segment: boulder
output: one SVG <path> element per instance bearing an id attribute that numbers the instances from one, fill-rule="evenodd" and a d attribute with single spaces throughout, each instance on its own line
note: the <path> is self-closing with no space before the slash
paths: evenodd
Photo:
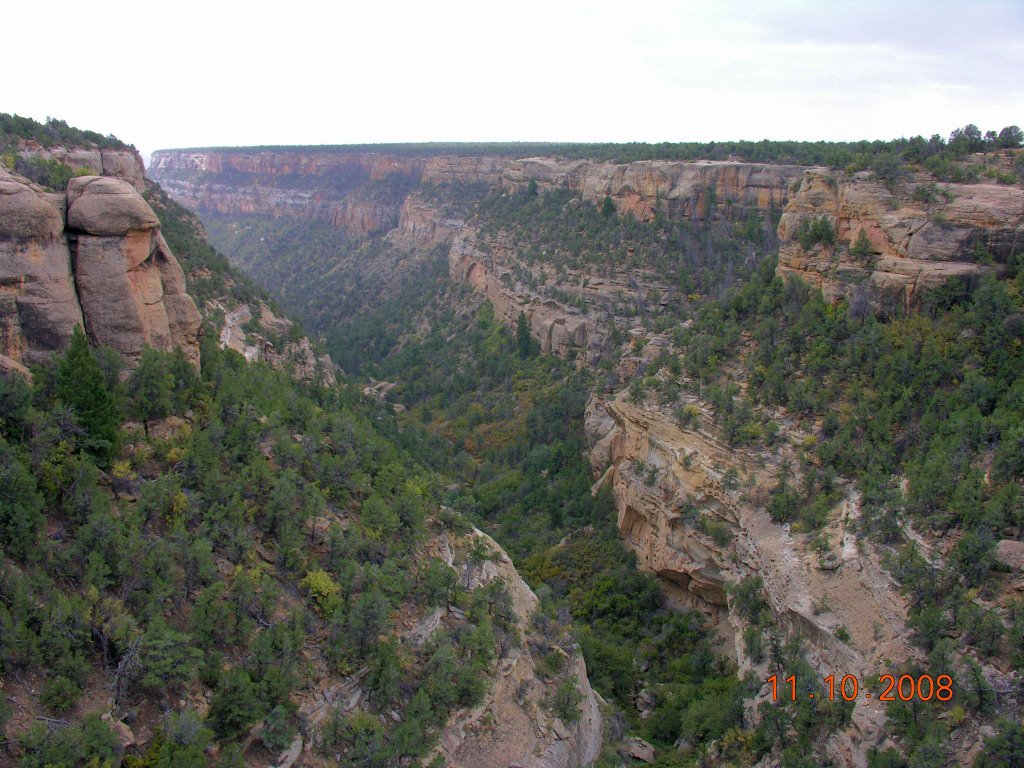
<path id="1" fill-rule="evenodd" d="M 655 750 L 648 742 L 636 737 L 628 737 L 623 742 L 623 750 L 627 756 L 640 761 L 648 763 L 653 763 L 656 758 Z"/>
<path id="2" fill-rule="evenodd" d="M 1024 542 L 1009 539 L 1005 539 L 998 542 L 996 549 L 996 559 L 1004 564 L 1014 571 L 1019 572 L 1024 571 Z"/>
<path id="3" fill-rule="evenodd" d="M 113 178 L 93 176 L 84 176 L 71 179 L 68 186 L 68 226 L 95 236 L 122 236 L 134 230 L 153 230 L 159 228 L 159 219 L 135 188 L 128 182 Z"/>
<path id="4" fill-rule="evenodd" d="M 26 183 L 20 183 L 8 172 L 0 168 L 0 239 L 7 241 L 50 241 L 59 237 L 63 230 L 63 221 L 60 212 Z"/>
<path id="5" fill-rule="evenodd" d="M 186 288 L 183 272 L 160 233 L 158 217 L 132 185 L 120 179 L 91 176 L 72 178 L 67 193 L 47 193 L 26 179 L 0 168 L 0 355 L 20 365 L 45 362 L 66 347 L 76 326 L 83 325 L 92 343 L 110 346 L 131 362 L 137 360 L 146 345 L 165 351 L 181 349 L 193 364 L 198 365 L 198 338 L 202 320 Z"/>

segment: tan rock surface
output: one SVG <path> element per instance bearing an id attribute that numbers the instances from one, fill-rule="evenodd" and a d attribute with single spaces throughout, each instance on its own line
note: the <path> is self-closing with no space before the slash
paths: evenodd
<path id="1" fill-rule="evenodd" d="M 146 343 L 164 351 L 180 348 L 193 363 L 198 364 L 198 336 L 201 320 L 191 297 L 186 292 L 183 272 L 161 236 L 157 216 L 130 183 L 114 178 L 82 177 L 71 180 L 67 194 L 45 193 L 22 178 L 0 170 L 0 353 L 19 363 L 43 362 L 66 346 L 76 325 L 83 325 L 93 343 L 109 345 L 131 361 L 137 359 Z M 68 224 L 65 228 L 62 210 L 67 209 Z"/>
<path id="2" fill-rule="evenodd" d="M 788 526 L 773 523 L 762 505 L 753 500 L 766 498 L 784 459 L 796 464 L 792 446 L 802 441 L 798 431 L 776 452 L 731 448 L 717 439 L 711 410 L 694 400 L 701 416 L 693 427 L 681 428 L 670 414 L 655 405 L 629 402 L 624 391 L 611 400 L 592 397 L 586 409 L 586 429 L 593 467 L 602 474 L 594 489 L 610 483 L 617 510 L 620 537 L 636 552 L 640 566 L 659 575 L 671 603 L 701 611 L 716 623 L 720 637 L 734 648 L 741 675 L 761 675 L 755 663 L 746 657 L 742 637 L 743 623 L 732 612 L 727 587 L 749 576 L 760 576 L 776 623 L 788 634 L 804 638 L 810 662 L 825 675 L 840 669 L 865 679 L 891 662 L 906 659 L 914 653 L 907 641 L 905 600 L 882 565 L 880 555 L 869 542 L 859 540 L 852 527 L 859 512 L 859 498 L 851 494 L 834 513 L 825 533 L 842 567 L 824 571 L 808 537 L 791 533 Z M 881 738 L 885 712 L 875 699 L 857 702 L 852 725 L 835 736 L 828 751 L 839 765 L 864 766 L 866 750 Z M 725 474 L 732 468 L 738 480 L 735 490 L 725 487 Z M 717 526 L 725 536 L 710 536 L 703 520 Z M 851 637 L 843 642 L 835 634 L 842 625 Z"/>
<path id="3" fill-rule="evenodd" d="M 71 179 L 68 185 L 68 227 L 98 236 L 122 236 L 130 231 L 159 229 L 159 219 L 135 188 L 128 183 L 119 179 L 96 176 L 84 176 Z"/>
<path id="4" fill-rule="evenodd" d="M 895 193 L 878 183 L 868 171 L 847 176 L 824 168 L 808 169 L 782 215 L 778 230 L 780 241 L 779 275 L 797 276 L 819 289 L 832 301 L 851 297 L 857 284 L 867 284 L 876 308 L 905 311 L 918 306 L 924 293 L 955 277 L 971 278 L 994 269 L 1024 243 L 1024 188 L 991 184 L 943 184 L 930 204 L 912 199 L 917 184 L 930 183 L 925 177 L 905 182 Z M 803 220 L 825 216 L 834 226 L 837 240 L 836 246 L 816 245 L 805 251 L 796 239 L 797 230 Z M 872 250 L 868 256 L 855 256 L 849 252 L 863 232 Z"/>
<path id="5" fill-rule="evenodd" d="M 462 710 L 453 715 L 440 735 L 440 745 L 437 750 L 450 768 L 505 768 L 516 765 L 526 768 L 576 768 L 591 764 L 599 755 L 602 743 L 603 725 L 598 698 L 590 686 L 582 657 L 577 654 L 569 662 L 569 673 L 576 675 L 582 697 L 580 720 L 572 724 L 563 724 L 556 730 L 553 716 L 543 705 L 546 689 L 527 642 L 513 648 L 500 660 L 494 681 L 483 702 L 473 710 Z M 470 588 L 498 579 L 504 580 L 511 596 L 521 635 L 526 638 L 531 615 L 538 607 L 538 599 L 521 578 L 506 553 L 487 535 L 474 528 L 472 536 L 483 540 L 497 558 L 468 568 L 462 573 L 464 585 Z"/>
<path id="6" fill-rule="evenodd" d="M 41 363 L 66 346 L 76 325 L 82 324 L 82 315 L 71 272 L 71 254 L 63 232 L 63 221 L 60 211 L 49 203 L 46 197 L 25 179 L 15 176 L 0 167 L 0 353 L 20 364 Z"/>

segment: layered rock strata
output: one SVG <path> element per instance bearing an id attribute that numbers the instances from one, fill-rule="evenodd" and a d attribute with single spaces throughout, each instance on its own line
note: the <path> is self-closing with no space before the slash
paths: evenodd
<path id="1" fill-rule="evenodd" d="M 760 577 L 776 624 L 789 636 L 804 638 L 808 659 L 824 676 L 840 670 L 865 681 L 893 662 L 900 662 L 915 654 L 907 640 L 906 601 L 882 566 L 881 557 L 871 544 L 858 538 L 852 528 L 860 509 L 858 497 L 851 492 L 824 531 L 833 555 L 826 561 L 785 525 L 773 524 L 763 506 L 783 461 L 793 462 L 804 435 L 794 428 L 776 454 L 730 448 L 716 438 L 712 413 L 698 401 L 690 399 L 701 415 L 693 426 L 683 427 L 659 408 L 632 402 L 622 393 L 608 401 L 594 396 L 586 409 L 586 427 L 594 469 L 602 473 L 597 485 L 610 484 L 615 502 L 620 536 L 636 554 L 641 567 L 660 575 L 669 599 L 678 606 L 699 610 L 715 622 L 722 640 L 731 645 L 742 675 L 758 678 L 764 670 L 746 655 L 742 621 L 732 609 L 729 587 L 750 576 Z M 835 734 L 827 745 L 830 757 L 841 766 L 865 766 L 867 750 L 884 737 L 885 712 L 877 700 L 858 701 L 851 725 Z M 839 627 L 846 629 L 846 640 L 837 636 Z"/>
<path id="2" fill-rule="evenodd" d="M 822 167 L 808 170 L 785 209 L 779 225 L 780 249 L 778 271 L 782 276 L 795 276 L 820 289 L 828 300 L 850 299 L 860 284 L 868 286 L 867 296 L 877 308 L 905 311 L 916 309 L 926 292 L 941 285 L 954 276 L 970 280 L 993 269 L 1024 249 L 1024 188 L 993 184 L 935 184 L 924 178 L 904 183 L 893 192 L 866 171 L 846 176 Z M 805 247 L 799 242 L 800 225 L 816 219 L 827 219 L 835 234 L 835 243 L 818 242 Z"/>
<path id="3" fill-rule="evenodd" d="M 324 219 L 359 236 L 392 228 L 407 194 L 420 184 L 472 184 L 518 191 L 534 180 L 540 188 L 566 188 L 580 193 L 584 200 L 600 202 L 608 195 L 620 211 L 648 221 L 658 212 L 670 218 L 704 217 L 735 207 L 765 212 L 773 208 L 781 210 L 793 181 L 803 175 L 803 166 L 726 162 L 638 161 L 626 164 L 539 158 L 516 159 L 494 156 L 467 157 L 455 156 L 410 157 L 385 154 L 305 150 L 275 151 L 162 150 L 154 153 L 149 171 L 179 203 L 203 213 L 290 215 Z"/>

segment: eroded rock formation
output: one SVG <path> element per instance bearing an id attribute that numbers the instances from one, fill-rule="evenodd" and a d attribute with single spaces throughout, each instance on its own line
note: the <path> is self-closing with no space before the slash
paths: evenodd
<path id="1" fill-rule="evenodd" d="M 586 427 L 594 469 L 602 473 L 597 485 L 610 483 L 617 510 L 620 536 L 636 552 L 641 567 L 661 575 L 668 597 L 678 605 L 697 609 L 715 620 L 722 640 L 731 645 L 742 675 L 765 679 L 768 673 L 746 655 L 742 636 L 743 622 L 732 609 L 728 588 L 749 576 L 760 577 L 777 625 L 787 634 L 804 638 L 808 659 L 824 676 L 840 670 L 866 680 L 890 663 L 905 660 L 915 653 L 907 641 L 906 602 L 882 566 L 880 552 L 853 532 L 860 499 L 851 490 L 824 533 L 835 556 L 824 569 L 821 556 L 785 526 L 771 522 L 763 503 L 785 460 L 793 462 L 805 435 L 793 426 L 786 432 L 788 440 L 775 452 L 729 448 L 717 438 L 712 412 L 696 399 L 690 398 L 700 414 L 692 426 L 681 427 L 668 412 L 652 404 L 630 402 L 624 392 L 608 400 L 593 396 L 586 410 Z M 851 725 L 833 734 L 826 748 L 838 765 L 865 766 L 867 749 L 884 737 L 885 714 L 877 699 L 858 701 Z M 839 626 L 847 630 L 846 640 L 836 636 Z"/>
<path id="2" fill-rule="evenodd" d="M 48 193 L 25 179 L 0 168 L 0 353 L 20 364 L 41 363 L 66 346 L 76 325 L 83 325 L 93 343 L 107 345 L 121 353 L 130 362 L 138 359 L 146 344 L 165 351 L 180 349 L 198 366 L 199 312 L 186 292 L 183 272 L 161 235 L 157 217 L 132 184 L 120 179 L 91 176 L 72 178 L 67 193 Z"/>
<path id="3" fill-rule="evenodd" d="M 579 719 L 574 723 L 563 723 L 544 703 L 554 684 L 545 681 L 526 639 L 530 633 L 530 618 L 540 602 L 518 573 L 507 554 L 486 534 L 474 529 L 471 534 L 495 554 L 494 559 L 461 567 L 463 585 L 471 589 L 499 578 L 504 581 L 511 598 L 522 640 L 499 660 L 494 682 L 481 704 L 470 710 L 460 710 L 451 717 L 441 735 L 437 751 L 451 768 L 504 768 L 515 765 L 525 768 L 574 768 L 589 765 L 599 756 L 602 744 L 603 725 L 598 696 L 591 688 L 582 656 L 577 653 L 568 661 L 566 674 L 575 678 L 581 698 Z"/>
<path id="4" fill-rule="evenodd" d="M 57 146 L 45 147 L 33 141 L 21 141 L 18 152 L 22 157 L 47 161 L 55 161 L 66 165 L 76 172 L 93 174 L 116 178 L 127 182 L 140 192 L 144 191 L 147 181 L 144 164 L 138 152 L 130 148 L 123 149 L 90 147 L 71 147 Z"/>
<path id="5" fill-rule="evenodd" d="M 805 168 L 800 166 L 717 161 L 688 162 L 651 160 L 623 164 L 582 161 L 559 161 L 546 158 L 533 158 L 514 161 L 502 179 L 508 188 L 518 190 L 533 180 L 541 187 L 564 187 L 580 192 L 584 200 L 599 202 L 608 195 L 621 213 L 629 213 L 644 221 L 652 219 L 658 211 L 671 219 L 706 216 L 711 211 L 732 206 L 764 211 L 774 207 L 781 210 L 787 199 L 791 183 L 802 176 Z"/>
<path id="6" fill-rule="evenodd" d="M 541 351 L 565 357 L 577 357 L 586 362 L 593 362 L 606 350 L 608 336 L 606 328 L 600 327 L 597 320 L 579 309 L 515 286 L 509 266 L 488 268 L 488 264 L 506 264 L 500 255 L 497 260 L 478 250 L 473 230 L 465 228 L 455 237 L 449 253 L 449 275 L 457 282 L 466 283 L 485 296 L 492 306 L 496 317 L 510 327 L 515 327 L 520 313 L 524 314 L 529 324 L 532 335 L 540 341 Z"/>
<path id="7" fill-rule="evenodd" d="M 328 387 L 337 383 L 333 362 L 327 354 L 318 355 L 308 337 L 303 336 L 295 340 L 292 335 L 293 322 L 285 317 L 277 317 L 266 305 L 260 304 L 256 316 L 259 331 L 245 329 L 255 315 L 249 304 L 242 303 L 230 309 L 217 302 L 213 302 L 211 308 L 220 311 L 224 318 L 219 335 L 220 347 L 231 349 L 241 354 L 249 361 L 265 361 L 272 367 L 286 372 L 295 379 Z"/>
<path id="8" fill-rule="evenodd" d="M 945 184 L 940 187 L 923 178 L 905 182 L 892 191 L 866 171 L 847 176 L 821 167 L 808 170 L 787 206 L 779 224 L 780 252 L 778 271 L 782 276 L 797 276 L 821 290 L 828 300 L 852 297 L 858 285 L 868 285 L 868 296 L 877 308 L 907 310 L 917 307 L 924 293 L 954 277 L 971 278 L 993 269 L 1024 248 L 1024 188 L 993 184 Z M 798 240 L 800 223 L 817 218 L 826 218 L 834 228 L 836 244 L 815 243 L 805 249 Z M 867 248 L 857 248 L 857 242 L 866 243 Z"/>

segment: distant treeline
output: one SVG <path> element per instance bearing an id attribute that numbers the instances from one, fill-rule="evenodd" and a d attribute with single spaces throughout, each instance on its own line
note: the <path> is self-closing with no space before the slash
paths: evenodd
<path id="1" fill-rule="evenodd" d="M 630 162 L 640 160 L 737 160 L 777 164 L 822 165 L 835 167 L 860 166 L 878 154 L 900 155 L 921 159 L 941 152 L 948 146 L 976 151 L 1020 146 L 1020 129 L 1010 125 L 999 132 L 991 131 L 984 134 L 973 124 L 953 131 L 948 142 L 937 133 L 928 139 L 921 136 L 884 141 L 826 142 L 781 141 L 667 142 L 654 144 L 642 143 L 475 142 L 463 143 L 430 142 L 414 143 L 285 146 L 215 147 L 186 148 L 167 151 L 211 151 L 235 153 L 310 151 L 341 154 L 374 153 L 413 157 L 441 155 L 468 156 L 496 156 L 518 158 L 538 156 L 603 161 Z"/>
<path id="2" fill-rule="evenodd" d="M 130 146 L 112 135 L 105 136 L 93 131 L 83 130 L 69 126 L 65 121 L 47 117 L 45 124 L 30 118 L 0 112 L 0 147 L 10 146 L 15 138 L 35 141 L 46 147 L 57 145 L 79 147 L 79 146 L 122 149 Z"/>

